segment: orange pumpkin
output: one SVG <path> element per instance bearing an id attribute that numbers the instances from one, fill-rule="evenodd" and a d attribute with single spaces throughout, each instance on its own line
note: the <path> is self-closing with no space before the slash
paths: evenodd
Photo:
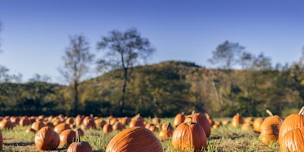
<path id="1" fill-rule="evenodd" d="M 239 127 L 244 121 L 240 114 L 238 112 L 232 119 L 232 126 L 235 127 Z"/>
<path id="2" fill-rule="evenodd" d="M 256 118 L 253 123 L 253 127 L 255 132 L 260 133 L 261 129 L 261 126 L 263 122 L 263 118 Z"/>
<path id="3" fill-rule="evenodd" d="M 113 131 L 113 128 L 111 124 L 106 124 L 105 126 L 104 124 L 103 131 L 105 133 L 109 133 Z"/>
<path id="4" fill-rule="evenodd" d="M 193 113 L 191 116 L 192 122 L 199 123 L 200 125 L 204 130 L 206 136 L 209 137 L 211 133 L 211 127 L 209 122 L 205 115 L 201 113 Z"/>
<path id="5" fill-rule="evenodd" d="M 175 126 L 173 127 L 177 127 L 177 126 L 185 121 L 185 115 L 182 113 L 180 113 L 176 115 L 174 121 L 173 125 Z"/>
<path id="6" fill-rule="evenodd" d="M 134 128 L 129 128 L 122 131 L 112 138 L 108 145 L 107 144 L 106 152 L 163 152 L 163 150 L 161 144 L 151 131 L 142 127 L 132 127 Z"/>
<path id="7" fill-rule="evenodd" d="M 52 128 L 48 127 L 43 127 L 35 134 L 35 138 L 34 138 L 36 150 L 40 151 L 47 150 L 55 150 L 58 146 L 60 142 L 59 135 L 55 132 L 54 132 Z"/>
<path id="8" fill-rule="evenodd" d="M 56 127 L 55 125 L 54 131 L 59 134 L 63 131 L 71 128 L 70 127 L 68 124 L 64 123 L 62 123 L 58 124 Z"/>
<path id="9" fill-rule="evenodd" d="M 201 124 L 197 123 L 186 122 L 181 124 L 174 130 L 172 138 L 172 143 L 173 147 L 179 150 L 184 151 L 192 151 L 194 150 L 196 152 L 200 151 L 203 149 L 207 148 L 207 138 L 203 129 L 200 125 Z"/>
<path id="10" fill-rule="evenodd" d="M 123 130 L 125 127 L 123 124 L 118 121 L 115 123 L 114 122 L 113 129 L 114 131 L 121 130 Z"/>
<path id="11" fill-rule="evenodd" d="M 160 130 L 159 137 L 162 142 L 163 141 L 168 139 L 172 137 L 174 129 L 170 123 L 168 124 L 163 124 L 162 127 L 161 132 Z"/>
<path id="12" fill-rule="evenodd" d="M 38 131 L 43 127 L 46 125 L 41 121 L 37 121 L 33 123 L 31 127 L 33 130 Z"/>
<path id="13" fill-rule="evenodd" d="M 280 151 L 282 152 L 286 152 L 291 151 L 300 152 L 304 151 L 304 107 L 303 107 L 298 114 L 292 114 L 287 117 L 286 118 L 283 122 L 280 129 L 279 137 Z"/>
<path id="14" fill-rule="evenodd" d="M 89 143 L 85 142 L 75 142 L 71 144 L 70 145 L 68 148 L 67 152 L 92 152 L 92 148 Z"/>
<path id="15" fill-rule="evenodd" d="M 96 128 L 103 128 L 103 127 L 106 123 L 106 121 L 100 118 L 99 118 L 94 121 Z"/>
<path id="16" fill-rule="evenodd" d="M 14 126 L 12 122 L 11 123 L 10 119 L 3 119 L 0 123 L 0 129 L 12 129 Z"/>
<path id="17" fill-rule="evenodd" d="M 274 117 L 270 111 L 268 111 L 268 112 L 270 116 L 265 119 L 261 125 L 261 132 L 260 137 L 259 137 L 263 144 L 269 145 L 277 141 L 279 134 L 279 130 L 282 122 L 280 117 L 276 115 Z"/>
<path id="18" fill-rule="evenodd" d="M 70 144 L 76 140 L 76 132 L 70 129 L 69 129 L 62 131 L 59 136 L 60 138 L 60 142 L 59 147 L 66 147 L 70 145 Z"/>
<path id="19" fill-rule="evenodd" d="M 27 126 L 31 124 L 31 122 L 29 118 L 27 117 L 22 117 L 19 122 L 19 125 L 23 126 Z"/>

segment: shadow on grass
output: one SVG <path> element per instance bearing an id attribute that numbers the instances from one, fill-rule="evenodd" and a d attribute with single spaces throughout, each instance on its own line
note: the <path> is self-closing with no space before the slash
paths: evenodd
<path id="1" fill-rule="evenodd" d="M 29 146 L 34 145 L 34 142 L 17 142 L 13 143 L 3 143 L 4 146 Z"/>

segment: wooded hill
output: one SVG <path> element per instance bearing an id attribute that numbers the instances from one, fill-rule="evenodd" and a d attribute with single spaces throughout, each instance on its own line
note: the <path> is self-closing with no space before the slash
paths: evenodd
<path id="1" fill-rule="evenodd" d="M 133 115 L 140 112 L 143 116 L 152 116 L 154 115 L 166 117 L 175 115 L 178 112 L 184 112 L 189 113 L 194 110 L 199 111 L 206 111 L 210 113 L 214 116 L 230 116 L 238 112 L 244 115 L 266 115 L 264 111 L 267 107 L 275 114 L 285 114 L 290 112 L 294 108 L 298 108 L 303 105 L 304 93 L 304 79 L 303 68 L 296 64 L 284 69 L 262 70 L 235 70 L 209 69 L 202 67 L 190 62 L 176 61 L 167 61 L 156 64 L 140 66 L 133 68 L 127 88 L 127 99 L 123 113 L 118 112 L 119 107 L 118 103 L 121 91 L 122 79 L 121 81 L 122 72 L 119 70 L 110 71 L 98 77 L 81 82 L 80 107 L 80 112 L 84 114 L 111 115 Z M 44 114 L 48 115 L 53 114 L 69 114 L 71 109 L 71 93 L 69 87 L 57 84 L 52 84 L 43 82 L 19 83 L 0 83 L 0 113 L 3 115 L 25 115 Z"/>

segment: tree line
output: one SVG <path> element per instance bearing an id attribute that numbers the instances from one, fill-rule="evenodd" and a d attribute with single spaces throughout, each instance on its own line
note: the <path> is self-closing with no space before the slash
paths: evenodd
<path id="1" fill-rule="evenodd" d="M 66 79 L 67 85 L 50 83 L 51 78 L 45 75 L 36 74 L 26 83 L 22 82 L 22 74 L 9 74 L 9 69 L 4 66 L 0 66 L 0 113 L 13 115 L 20 114 L 38 115 L 43 114 L 58 114 L 62 113 L 72 115 L 81 114 L 116 115 L 132 115 L 139 113 L 149 116 L 171 116 L 178 112 L 206 111 L 218 116 L 230 116 L 237 112 L 247 115 L 263 115 L 266 108 L 271 109 L 278 114 L 284 114 L 302 105 L 304 101 L 304 78 L 303 71 L 304 55 L 291 65 L 273 64 L 270 57 L 266 56 L 262 53 L 258 54 L 249 53 L 241 44 L 227 40 L 220 44 L 212 51 L 212 55 L 208 61 L 218 68 L 206 68 L 190 62 L 170 61 L 152 65 L 145 65 L 146 62 L 156 50 L 152 45 L 148 38 L 143 37 L 137 29 L 133 28 L 125 31 L 113 30 L 96 42 L 97 52 L 92 52 L 87 38 L 83 35 L 74 35 L 69 37 L 69 43 L 62 57 L 63 63 L 58 72 Z M 92 65 L 96 65 L 97 71 L 102 75 L 95 78 L 87 78 Z"/>

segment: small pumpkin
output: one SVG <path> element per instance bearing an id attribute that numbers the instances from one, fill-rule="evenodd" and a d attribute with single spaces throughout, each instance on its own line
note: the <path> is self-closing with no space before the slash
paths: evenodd
<path id="1" fill-rule="evenodd" d="M 106 151 L 107 152 L 163 152 L 163 150 L 161 144 L 151 131 L 142 127 L 132 127 L 134 128 L 129 128 L 122 131 L 113 137 L 107 146 Z"/>
<path id="2" fill-rule="evenodd" d="M 211 126 L 208 120 L 205 115 L 201 113 L 197 113 L 193 112 L 193 113 L 190 117 L 193 123 L 194 122 L 199 123 L 200 125 L 204 130 L 206 136 L 209 137 L 211 133 Z"/>
<path id="3" fill-rule="evenodd" d="M 106 123 L 106 121 L 100 118 L 99 118 L 94 121 L 96 128 L 99 128 L 97 129 L 102 128 L 103 128 L 103 127 Z"/>
<path id="4" fill-rule="evenodd" d="M 32 124 L 31 128 L 36 131 L 38 131 L 46 125 L 41 121 L 36 121 Z"/>
<path id="5" fill-rule="evenodd" d="M 47 150 L 55 150 L 58 146 L 60 142 L 59 136 L 52 128 L 48 127 L 43 127 L 35 134 L 35 138 L 34 138 L 36 150 L 40 151 Z"/>
<path id="6" fill-rule="evenodd" d="M 178 113 L 175 117 L 173 125 L 175 126 L 173 127 L 177 127 L 177 126 L 185 121 L 185 117 L 184 113 Z"/>
<path id="7" fill-rule="evenodd" d="M 105 133 L 109 133 L 113 131 L 113 126 L 110 124 L 106 124 L 105 126 L 104 124 L 103 131 Z"/>
<path id="8" fill-rule="evenodd" d="M 269 145 L 277 141 L 279 135 L 279 131 L 282 121 L 280 117 L 276 115 L 273 115 L 268 109 L 267 112 L 270 116 L 266 118 L 265 119 L 261 125 L 261 132 L 260 137 L 259 137 L 263 144 Z"/>
<path id="9" fill-rule="evenodd" d="M 71 128 L 70 127 L 68 124 L 64 123 L 62 123 L 58 124 L 56 127 L 55 125 L 54 131 L 59 134 L 63 131 Z"/>
<path id="10" fill-rule="evenodd" d="M 70 144 L 67 150 L 67 152 L 92 152 L 92 148 L 89 143 L 85 142 L 72 142 L 74 143 Z"/>
<path id="11" fill-rule="evenodd" d="M 235 115 L 234 116 L 232 119 L 232 126 L 235 127 L 239 127 L 244 121 L 240 114 L 238 113 Z"/>
<path id="12" fill-rule="evenodd" d="M 60 138 L 60 142 L 59 147 L 63 147 L 61 148 L 69 146 L 70 144 L 76 140 L 76 132 L 70 129 L 69 129 L 62 131 L 59 136 Z"/>
<path id="13" fill-rule="evenodd" d="M 160 130 L 159 137 L 162 142 L 163 141 L 168 139 L 172 137 L 174 129 L 171 124 L 172 123 L 165 123 L 167 124 L 163 124 L 162 127 L 161 132 Z"/>
<path id="14" fill-rule="evenodd" d="M 263 118 L 256 118 L 253 123 L 253 127 L 255 132 L 260 133 L 261 129 L 261 126 L 263 122 Z"/>

